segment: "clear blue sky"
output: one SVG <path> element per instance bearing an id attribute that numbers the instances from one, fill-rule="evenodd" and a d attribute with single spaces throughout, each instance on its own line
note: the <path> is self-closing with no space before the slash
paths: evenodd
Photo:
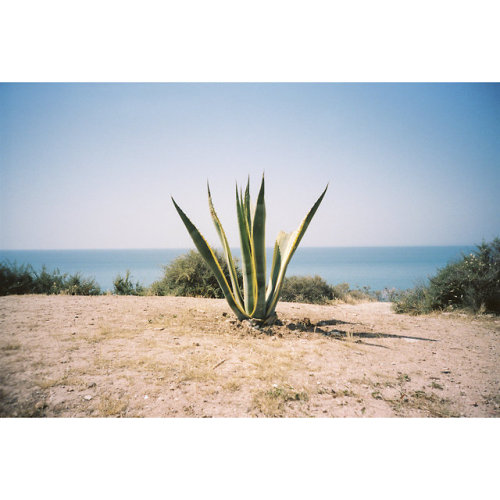
<path id="1" fill-rule="evenodd" d="M 295 229 L 328 181 L 331 186 L 302 244 L 308 246 L 460 245 L 478 243 L 500 234 L 500 84 L 289 84 L 0 84 L 0 249 L 14 249 L 187 247 L 193 245 L 170 201 L 170 193 L 212 243 L 219 245 L 207 209 L 206 180 L 210 180 L 215 206 L 233 246 L 238 246 L 233 185 L 251 175 L 254 196 L 262 171 L 266 171 L 267 245 L 271 247 L 278 231 Z"/>

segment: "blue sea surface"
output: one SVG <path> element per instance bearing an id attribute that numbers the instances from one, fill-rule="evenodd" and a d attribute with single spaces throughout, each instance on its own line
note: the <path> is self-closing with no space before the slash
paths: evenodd
<path id="1" fill-rule="evenodd" d="M 409 288 L 435 274 L 437 269 L 460 257 L 462 253 L 470 253 L 476 247 L 470 246 L 421 246 L 412 247 L 299 247 L 288 267 L 287 276 L 298 275 L 319 275 L 331 284 L 346 282 L 353 287 L 369 286 L 373 290 L 392 288 L 404 289 Z M 79 272 L 84 276 L 93 277 L 104 290 L 112 290 L 115 277 L 130 269 L 133 281 L 138 281 L 147 286 L 162 276 L 164 266 L 189 249 L 124 249 L 122 250 L 0 250 L 0 261 L 6 260 L 20 264 L 30 264 L 38 271 L 44 264 L 49 271 L 57 268 L 64 273 L 74 273 Z M 272 261 L 272 248 L 267 251 L 268 268 Z M 234 249 L 234 256 L 239 257 L 239 250 Z"/>

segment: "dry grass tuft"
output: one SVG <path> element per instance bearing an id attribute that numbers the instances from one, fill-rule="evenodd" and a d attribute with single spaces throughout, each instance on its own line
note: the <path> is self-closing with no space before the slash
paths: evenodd
<path id="1" fill-rule="evenodd" d="M 52 387 L 61 386 L 77 386 L 81 387 L 86 385 L 82 379 L 77 377 L 74 373 L 68 372 L 63 375 L 63 376 L 55 378 L 48 378 L 36 381 L 35 383 L 42 389 L 47 389 Z"/>
<path id="2" fill-rule="evenodd" d="M 305 391 L 298 391 L 289 385 L 276 386 L 271 389 L 259 391 L 255 394 L 252 403 L 252 408 L 261 414 L 267 417 L 283 417 L 285 414 L 286 405 L 291 402 L 301 402 L 309 400 L 309 394 Z"/>
<path id="3" fill-rule="evenodd" d="M 106 395 L 101 396 L 99 402 L 97 406 L 98 416 L 101 417 L 122 417 L 126 416 L 127 411 L 129 403 L 129 398 L 126 397 L 118 399 L 109 394 L 104 394 Z"/>
<path id="4" fill-rule="evenodd" d="M 17 343 L 7 343 L 9 344 L 5 344 L 0 347 L 0 350 L 5 351 L 14 351 L 19 350 L 21 349 L 21 345 Z"/>
<path id="5" fill-rule="evenodd" d="M 218 378 L 218 374 L 214 368 L 222 359 L 211 353 L 194 353 L 183 358 L 176 368 L 176 378 L 179 382 L 194 381 L 201 381 L 203 382 L 216 380 Z"/>

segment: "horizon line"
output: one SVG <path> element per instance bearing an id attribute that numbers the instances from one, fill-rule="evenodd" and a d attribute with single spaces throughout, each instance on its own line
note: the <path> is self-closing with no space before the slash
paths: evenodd
<path id="1" fill-rule="evenodd" d="M 86 248 L 0 248 L 0 252 L 8 251 L 95 251 L 140 250 L 196 250 L 196 247 L 103 247 L 99 248 L 95 247 L 88 247 Z M 411 248 L 434 247 L 467 247 L 478 246 L 478 243 L 465 243 L 461 244 L 434 244 L 402 245 L 350 245 L 306 246 L 302 246 L 297 249 L 298 250 L 302 248 L 316 249 L 335 248 Z M 266 249 L 273 250 L 275 246 L 266 246 Z M 238 250 L 239 247 L 230 247 L 232 251 L 234 249 Z M 218 249 L 218 245 L 212 247 Z"/>

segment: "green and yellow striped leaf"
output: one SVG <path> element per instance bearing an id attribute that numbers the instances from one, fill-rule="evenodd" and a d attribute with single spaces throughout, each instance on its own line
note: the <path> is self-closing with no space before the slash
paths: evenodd
<path id="1" fill-rule="evenodd" d="M 240 308 L 244 308 L 242 295 L 239 287 L 236 270 L 234 262 L 227 238 L 213 205 L 211 194 L 209 186 L 207 181 L 208 198 L 210 211 L 217 232 L 221 241 L 224 254 L 228 267 L 230 273 L 233 295 Z"/>
<path id="2" fill-rule="evenodd" d="M 273 288 L 268 288 L 266 304 L 266 311 L 265 316 L 269 317 L 273 314 L 280 295 L 287 267 L 291 259 L 306 231 L 309 225 L 324 197 L 328 188 L 328 184 L 325 189 L 303 220 L 298 229 L 291 233 L 280 232 L 278 236 L 276 244 L 278 248 L 280 259 L 277 259 L 273 262 L 273 266 L 279 262 L 280 267 L 278 272 L 274 267 L 271 270 L 271 277 L 277 275 L 276 282 Z"/>
<path id="3" fill-rule="evenodd" d="M 265 239 L 265 228 L 266 214 L 264 196 L 264 178 L 263 176 L 258 196 L 253 218 L 252 230 L 253 252 L 253 257 L 256 277 L 257 295 L 254 314 L 256 318 L 261 318 L 265 315 L 266 309 L 266 262 Z"/>
<path id="4" fill-rule="evenodd" d="M 214 274 L 219 284 L 230 307 L 240 320 L 248 317 L 244 310 L 239 306 L 236 299 L 233 294 L 215 254 L 202 235 L 178 205 L 172 197 L 172 200 L 175 207 L 194 243 L 196 247 Z"/>

